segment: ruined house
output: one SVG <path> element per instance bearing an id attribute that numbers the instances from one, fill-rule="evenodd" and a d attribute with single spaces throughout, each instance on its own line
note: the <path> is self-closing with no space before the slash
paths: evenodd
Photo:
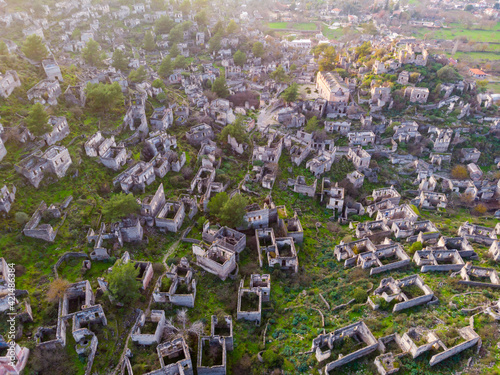
<path id="1" fill-rule="evenodd" d="M 148 163 L 141 161 L 131 166 L 126 170 L 118 175 L 113 181 L 113 186 L 117 186 L 119 184 L 124 192 L 127 193 L 133 190 L 138 189 L 144 191 L 145 187 L 153 182 L 156 178 L 152 162 Z"/>
<path id="2" fill-rule="evenodd" d="M 16 188 L 13 184 L 10 189 L 10 191 L 6 184 L 0 190 L 0 212 L 4 211 L 2 212 L 8 213 L 10 210 L 15 199 L 16 189 Z"/>
<path id="3" fill-rule="evenodd" d="M 340 122 L 329 121 L 325 121 L 325 131 L 330 133 L 333 132 L 337 132 L 343 135 L 347 135 L 349 132 L 351 127 L 351 123 L 346 121 Z"/>
<path id="4" fill-rule="evenodd" d="M 213 130 L 211 126 L 207 124 L 202 124 L 195 126 L 191 127 L 190 130 L 186 133 L 186 137 L 189 143 L 193 145 L 198 146 L 205 142 L 209 141 L 214 139 L 214 134 Z"/>
<path id="5" fill-rule="evenodd" d="M 145 111 L 145 107 L 147 96 L 147 94 L 137 92 L 134 97 L 130 101 L 130 105 L 128 108 L 123 120 L 126 126 L 128 126 L 130 130 L 135 131 L 142 133 L 148 133 L 148 125 Z"/>
<path id="6" fill-rule="evenodd" d="M 0 97 L 6 98 L 10 96 L 15 89 L 16 88 L 21 86 L 21 82 L 15 70 L 9 70 L 4 74 L 0 72 Z"/>
<path id="7" fill-rule="evenodd" d="M 298 176 L 295 180 L 293 179 L 288 179 L 288 186 L 291 186 L 294 192 L 306 195 L 310 197 L 314 197 L 316 193 L 317 183 L 318 179 L 314 179 L 314 182 L 310 185 L 308 185 L 306 180 L 304 176 Z"/>
<path id="8" fill-rule="evenodd" d="M 350 146 L 348 153 L 347 158 L 352 161 L 356 169 L 361 170 L 369 167 L 371 159 L 371 155 L 365 150 L 359 146 L 354 148 Z"/>
<path id="9" fill-rule="evenodd" d="M 326 178 L 322 178 L 321 194 L 321 202 L 326 198 L 327 199 L 326 206 L 328 208 L 341 213 L 343 209 L 344 203 L 345 193 L 344 188 L 339 187 L 337 182 L 334 184 L 331 183 L 330 179 Z"/>
<path id="10" fill-rule="evenodd" d="M 54 80 L 63 81 L 63 79 L 61 71 L 58 64 L 57 63 L 54 58 L 50 58 L 42 60 L 42 67 L 49 80 Z"/>
<path id="11" fill-rule="evenodd" d="M 39 82 L 33 87 L 27 91 L 28 100 L 32 100 L 36 103 L 39 103 L 43 105 L 49 105 L 54 106 L 58 104 L 57 99 L 62 93 L 59 81 L 46 79 Z"/>
<path id="12" fill-rule="evenodd" d="M 85 85 L 81 84 L 81 85 L 72 86 L 68 86 L 64 93 L 64 95 L 66 102 L 73 104 L 80 107 L 85 107 L 86 101 L 86 89 Z"/>
<path id="13" fill-rule="evenodd" d="M 48 122 L 52 130 L 45 134 L 41 136 L 49 147 L 50 146 L 60 141 L 70 134 L 70 130 L 66 117 L 62 117 L 50 116 Z"/>
<path id="14" fill-rule="evenodd" d="M 409 98 L 410 102 L 415 103 L 425 104 L 427 102 L 429 94 L 429 89 L 427 88 L 409 86 L 405 89 L 404 96 L 407 98 Z"/>
<path id="15" fill-rule="evenodd" d="M 433 139 L 434 147 L 434 151 L 439 153 L 443 153 L 447 151 L 453 135 L 453 131 L 450 129 L 436 129 L 436 136 L 434 140 Z"/>
<path id="16" fill-rule="evenodd" d="M 465 263 L 457 250 L 422 250 L 416 251 L 413 259 L 416 264 L 421 267 L 421 272 L 436 271 L 441 271 L 445 272 L 450 271 L 456 272 L 461 270 Z"/>
<path id="17" fill-rule="evenodd" d="M 38 188 L 47 171 L 62 179 L 65 175 L 72 162 L 69 152 L 64 146 L 50 146 L 44 153 L 39 150 L 20 161 L 15 167 L 16 171 L 26 177 L 35 188 Z"/>
<path id="18" fill-rule="evenodd" d="M 103 137 L 100 131 L 99 131 L 94 134 L 86 141 L 84 146 L 85 150 L 87 156 L 91 157 L 95 157 L 104 155 L 110 147 L 116 146 L 114 136 L 107 138 Z"/>
<path id="19" fill-rule="evenodd" d="M 198 265 L 208 272 L 216 275 L 223 280 L 224 280 L 237 269 L 236 254 L 232 251 L 222 246 L 217 242 L 216 242 L 207 248 L 202 245 L 200 246 L 193 244 L 192 248 Z"/>
<path id="20" fill-rule="evenodd" d="M 180 261 L 178 265 L 174 264 L 168 267 L 166 273 L 159 278 L 153 293 L 153 300 L 158 303 L 163 303 L 168 302 L 174 305 L 183 306 L 193 308 L 195 303 L 196 293 L 196 281 L 193 277 L 194 271 L 185 257 L 183 257 Z"/>
<path id="21" fill-rule="evenodd" d="M 165 311 L 161 310 L 152 310 L 149 316 L 141 311 L 132 330 L 131 335 L 132 342 L 141 345 L 147 346 L 160 343 L 163 336 L 163 332 L 166 326 Z"/>
<path id="22" fill-rule="evenodd" d="M 416 275 L 412 275 L 399 280 L 395 280 L 391 277 L 382 280 L 379 287 L 375 289 L 372 296 L 368 298 L 368 302 L 373 309 L 378 309 L 380 304 L 380 299 L 384 299 L 386 303 L 393 304 L 392 312 L 396 312 L 416 306 L 437 301 L 432 290 L 428 287 L 420 276 Z"/>
<path id="23" fill-rule="evenodd" d="M 270 301 L 270 290 L 271 286 L 270 275 L 266 274 L 266 275 L 253 274 L 250 278 L 250 287 L 244 287 L 244 280 L 241 280 L 238 292 L 237 320 L 243 319 L 249 321 L 253 321 L 259 326 L 261 322 L 262 303 Z"/>
<path id="24" fill-rule="evenodd" d="M 368 131 L 366 132 L 351 132 L 347 134 L 347 135 L 349 139 L 349 144 L 352 146 L 358 146 L 356 145 L 365 146 L 372 144 L 372 146 L 375 142 L 375 135 L 372 131 Z"/>
<path id="25" fill-rule="evenodd" d="M 307 160 L 306 167 L 318 178 L 323 174 L 330 171 L 333 164 L 335 160 L 335 154 L 336 150 L 335 149 L 331 152 L 327 152 L 325 151 L 321 152 L 316 156 L 308 161 Z"/>
<path id="26" fill-rule="evenodd" d="M 174 121 L 173 112 L 171 108 L 167 108 L 164 106 L 162 107 L 154 108 L 153 114 L 151 115 L 150 120 L 151 127 L 156 131 L 164 131 L 168 129 L 170 125 L 172 125 Z"/>
<path id="27" fill-rule="evenodd" d="M 375 351 L 379 345 L 377 341 L 369 329 L 363 321 L 360 321 L 326 334 L 321 334 L 313 340 L 311 350 L 315 355 L 318 362 L 322 362 L 332 357 L 333 361 L 326 364 L 323 373 L 327 374 L 331 371 L 346 364 L 366 356 Z"/>
<path id="28" fill-rule="evenodd" d="M 57 226 L 55 230 L 50 223 L 53 220 L 57 220 L 61 218 L 61 210 L 53 204 L 49 206 L 42 200 L 40 204 L 31 218 L 24 226 L 23 233 L 25 236 L 43 240 L 49 242 L 53 242 L 56 236 L 59 226 Z M 70 197 L 65 201 L 69 200 L 68 205 L 72 198 Z M 63 206 L 67 204 L 64 202 Z"/>
<path id="29" fill-rule="evenodd" d="M 474 266 L 468 261 L 461 269 L 460 273 L 460 277 L 463 279 L 458 282 L 461 284 L 483 288 L 489 287 L 490 288 L 500 288 L 500 279 L 497 270 L 490 268 L 486 268 L 482 267 Z"/>

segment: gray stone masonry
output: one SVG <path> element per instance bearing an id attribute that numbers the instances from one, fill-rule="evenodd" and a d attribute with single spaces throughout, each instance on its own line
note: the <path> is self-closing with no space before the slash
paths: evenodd
<path id="1" fill-rule="evenodd" d="M 147 318 L 145 313 L 141 311 L 141 313 L 138 317 L 136 323 L 132 329 L 131 338 L 134 343 L 147 346 L 160 343 L 162 338 L 164 329 L 166 325 L 165 312 L 162 310 L 152 310 L 149 316 Z"/>
<path id="2" fill-rule="evenodd" d="M 158 373 L 158 375 L 163 374 L 171 375 L 176 374 L 193 375 L 193 366 L 190 355 L 189 347 L 183 338 L 178 338 L 171 341 L 162 343 L 156 347 L 162 371 Z"/>
<path id="3" fill-rule="evenodd" d="M 244 280 L 240 280 L 240 286 L 238 291 L 237 320 L 243 319 L 248 321 L 252 321 L 256 323 L 256 325 L 260 325 L 261 321 L 262 307 L 262 300 L 263 290 L 259 287 L 249 287 L 251 288 L 244 287 Z"/>
<path id="4" fill-rule="evenodd" d="M 366 356 L 375 351 L 379 345 L 377 341 L 369 329 L 363 321 L 360 321 L 326 334 L 321 334 L 313 340 L 311 349 L 315 354 L 318 362 L 326 361 L 332 355 L 332 351 L 337 347 L 342 345 L 347 340 L 353 340 L 355 343 L 362 344 L 363 347 L 351 353 L 341 354 L 331 362 L 327 363 L 323 372 L 327 375 L 334 369 Z"/>
<path id="5" fill-rule="evenodd" d="M 216 275 L 224 281 L 237 267 L 236 258 L 236 254 L 230 250 L 219 245 L 217 241 L 207 249 L 194 244 L 192 245 L 193 253 L 196 257 L 196 261 L 198 265 L 208 272 Z"/>
<path id="6" fill-rule="evenodd" d="M 375 311 L 379 306 L 376 302 L 376 298 L 382 298 L 389 303 L 393 301 L 402 301 L 396 303 L 393 308 L 393 312 L 395 312 L 431 302 L 434 298 L 434 293 L 424 282 L 418 275 L 412 275 L 396 281 L 391 277 L 381 280 L 380 285 L 374 292 L 372 296 L 368 298 L 368 302 Z M 415 295 L 410 294 L 410 288 L 412 288 L 411 293 L 418 293 Z"/>

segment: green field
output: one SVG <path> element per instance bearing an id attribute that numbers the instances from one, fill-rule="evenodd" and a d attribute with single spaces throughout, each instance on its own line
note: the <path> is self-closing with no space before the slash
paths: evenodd
<path id="1" fill-rule="evenodd" d="M 478 61 L 476 60 L 495 61 L 500 60 L 500 53 L 498 52 L 458 52 L 453 55 L 452 57 L 450 53 L 447 53 L 447 55 L 456 59 L 463 60 L 471 61 L 473 60 Z"/>
<path id="2" fill-rule="evenodd" d="M 316 24 L 312 22 L 304 23 L 273 22 L 272 23 L 268 23 L 267 26 L 271 29 L 295 29 L 299 31 L 313 31 L 317 29 Z"/>
<path id="3" fill-rule="evenodd" d="M 431 29 L 423 27 L 415 28 L 414 31 L 419 37 L 425 37 L 432 39 L 440 39 L 453 40 L 460 37 L 466 37 L 469 41 L 482 42 L 489 42 L 500 43 L 500 22 L 493 29 L 489 30 L 467 29 L 461 24 L 454 23 L 449 25 L 449 28 L 435 29 Z"/>
<path id="4" fill-rule="evenodd" d="M 358 33 L 357 29 L 351 28 L 347 28 L 345 29 L 340 27 L 336 29 L 331 29 L 327 26 L 326 25 L 322 25 L 322 32 L 325 37 L 329 39 L 336 39 L 340 38 L 345 35 L 346 35 L 345 31 L 346 29 L 348 33 L 351 32 Z"/>
<path id="5" fill-rule="evenodd" d="M 271 29 L 286 29 L 288 24 L 287 22 L 274 22 L 272 23 L 268 23 L 267 26 Z"/>

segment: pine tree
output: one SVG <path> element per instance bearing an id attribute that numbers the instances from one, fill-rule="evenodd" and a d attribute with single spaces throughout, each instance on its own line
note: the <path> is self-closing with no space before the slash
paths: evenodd
<path id="1" fill-rule="evenodd" d="M 229 92 L 228 88 L 226 84 L 226 81 L 224 77 L 220 77 L 216 79 L 215 80 L 212 86 L 212 91 L 218 95 L 218 97 L 223 98 L 227 98 L 225 97 L 229 96 Z"/>
<path id="2" fill-rule="evenodd" d="M 158 73 L 162 78 L 167 79 L 173 72 L 172 62 L 170 56 L 168 55 L 163 59 L 159 68 Z"/>
<path id="3" fill-rule="evenodd" d="M 147 31 L 144 38 L 144 49 L 147 51 L 152 51 L 156 48 L 156 44 L 153 36 L 151 32 Z"/>
<path id="4" fill-rule="evenodd" d="M 122 264 L 115 264 L 108 276 L 108 290 L 112 297 L 118 302 L 125 304 L 129 304 L 137 300 L 140 296 L 139 292 L 140 284 L 137 279 L 139 272 L 139 268 L 135 268 L 134 263 L 129 262 Z"/>
<path id="5" fill-rule="evenodd" d="M 85 62 L 93 66 L 96 66 L 102 62 L 102 57 L 100 51 L 100 44 L 92 39 L 87 42 L 87 43 L 85 47 L 82 51 L 82 56 Z"/>
<path id="6" fill-rule="evenodd" d="M 3 55 L 8 55 L 9 53 L 8 47 L 7 46 L 5 42 L 1 41 L 0 42 L 0 56 Z"/>
<path id="7" fill-rule="evenodd" d="M 117 49 L 113 52 L 112 61 L 113 59 L 112 65 L 115 69 L 123 71 L 127 70 L 128 66 L 128 64 L 127 60 L 123 51 L 119 49 Z"/>
<path id="8" fill-rule="evenodd" d="M 48 123 L 49 117 L 42 104 L 36 103 L 31 109 L 28 116 L 26 118 L 26 125 L 29 130 L 32 134 L 36 136 L 40 136 L 47 133 L 52 130 L 52 126 Z"/>
<path id="9" fill-rule="evenodd" d="M 247 57 L 245 53 L 239 50 L 233 55 L 233 58 L 235 65 L 242 66 L 246 63 L 247 59 Z"/>
<path id="10" fill-rule="evenodd" d="M 22 47 L 22 51 L 28 58 L 33 60 L 40 61 L 45 58 L 48 52 L 46 47 L 41 37 L 35 34 L 33 34 L 28 36 L 24 42 Z"/>
<path id="11" fill-rule="evenodd" d="M 177 45 L 178 44 L 173 44 L 170 50 L 170 54 L 171 58 L 176 58 L 180 53 L 180 51 Z"/>

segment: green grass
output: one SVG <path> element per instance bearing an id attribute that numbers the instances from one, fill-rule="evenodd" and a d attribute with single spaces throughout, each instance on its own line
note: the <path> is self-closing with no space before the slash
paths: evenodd
<path id="1" fill-rule="evenodd" d="M 495 61 L 500 60 L 500 52 L 490 52 L 484 51 L 486 52 L 459 52 L 455 53 L 452 57 L 459 60 L 464 60 L 471 61 L 478 60 Z M 451 57 L 451 54 L 447 54 L 450 55 Z"/>
<path id="2" fill-rule="evenodd" d="M 295 29 L 303 31 L 313 31 L 317 29 L 317 27 L 315 23 L 311 22 L 307 23 L 297 23 L 292 25 L 292 28 Z"/>
<path id="3" fill-rule="evenodd" d="M 286 29 L 288 24 L 287 22 L 271 22 L 273 23 L 268 23 L 267 26 L 271 29 Z"/>
<path id="4" fill-rule="evenodd" d="M 312 22 L 297 23 L 279 22 L 270 22 L 272 23 L 267 23 L 267 26 L 271 29 L 279 30 L 282 29 L 295 29 L 299 31 L 313 31 L 317 29 L 316 24 Z"/>
<path id="5" fill-rule="evenodd" d="M 425 37 L 433 39 L 440 39 L 453 40 L 462 37 L 466 37 L 469 41 L 480 42 L 492 42 L 496 43 L 500 42 L 500 34 L 498 31 L 500 28 L 500 22 L 491 30 L 470 29 L 466 29 L 463 25 L 452 23 L 449 28 L 433 29 L 422 27 L 418 28 L 414 28 L 414 32 L 420 37 Z"/>

